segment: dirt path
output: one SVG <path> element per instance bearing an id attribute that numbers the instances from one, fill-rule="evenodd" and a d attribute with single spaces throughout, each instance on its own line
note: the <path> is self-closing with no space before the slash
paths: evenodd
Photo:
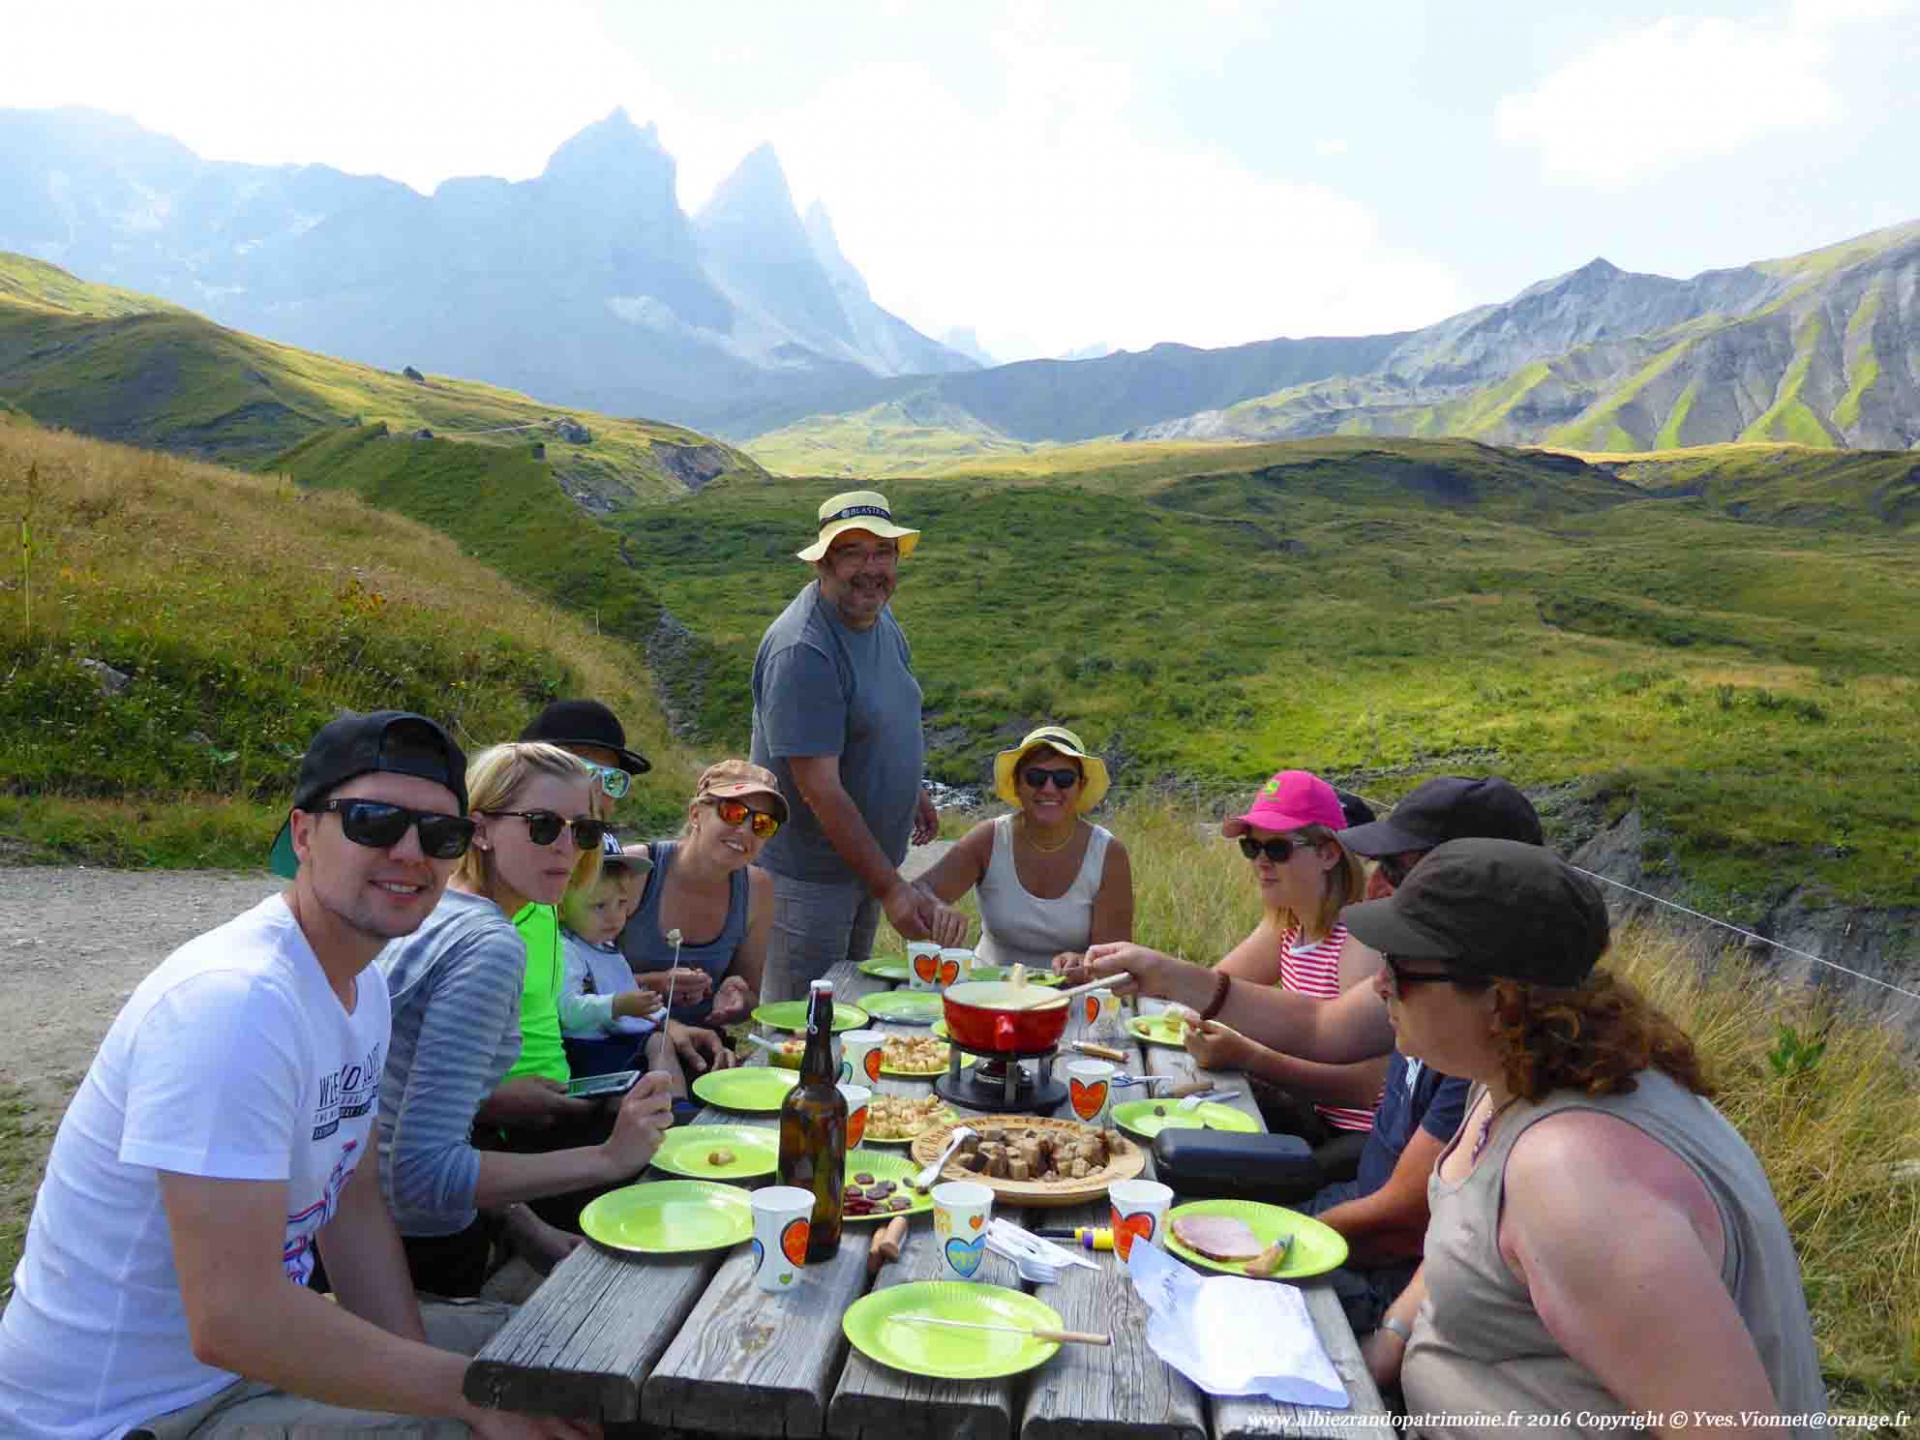
<path id="1" fill-rule="evenodd" d="M 37 1111 L 57 1116 L 80 1081 L 102 1037 L 133 988 L 175 947 L 252 906 L 284 883 L 270 875 L 193 871 L 117 871 L 81 868 L 0 868 L 0 1079 L 24 1087 Z M 912 851 L 904 870 L 914 876 L 951 847 L 942 841 Z"/>

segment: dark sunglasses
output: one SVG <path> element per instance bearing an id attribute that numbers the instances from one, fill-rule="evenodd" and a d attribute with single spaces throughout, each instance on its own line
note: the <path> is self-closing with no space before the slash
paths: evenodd
<path id="1" fill-rule="evenodd" d="M 1043 789 L 1050 779 L 1057 790 L 1064 792 L 1074 787 L 1080 780 L 1079 772 L 1069 767 L 1053 769 L 1036 766 L 1025 768 L 1022 773 L 1022 778 L 1029 787 L 1037 791 Z"/>
<path id="2" fill-rule="evenodd" d="M 1238 842 L 1242 854 L 1251 862 L 1263 854 L 1274 864 L 1286 864 L 1296 851 L 1315 849 L 1317 841 L 1292 837 L 1283 837 L 1262 841 L 1243 835 Z"/>
<path id="3" fill-rule="evenodd" d="M 575 847 L 583 851 L 601 849 L 604 836 L 614 828 L 610 823 L 585 817 L 570 819 L 550 810 L 531 810 L 527 811 L 481 811 L 492 816 L 522 818 L 526 823 L 529 840 L 537 846 L 551 845 L 558 839 L 563 829 L 571 828 Z"/>
<path id="4" fill-rule="evenodd" d="M 314 808 L 313 813 L 334 813 L 340 816 L 342 832 L 349 841 L 368 848 L 387 849 L 399 844 L 409 828 L 417 826 L 421 852 L 433 859 L 455 859 L 467 853 L 475 828 L 472 819 L 436 812 L 421 811 L 384 802 L 361 799 L 332 799 Z"/>
<path id="5" fill-rule="evenodd" d="M 768 839 L 779 830 L 781 822 L 777 817 L 768 812 L 756 810 L 738 799 L 715 799 L 714 804 L 716 814 L 727 825 L 737 827 L 751 819 L 751 831 L 757 838 Z"/>
<path id="6" fill-rule="evenodd" d="M 1401 885 L 1427 852 L 1417 851 L 1385 855 L 1377 859 L 1376 868 L 1381 876 L 1396 889 Z"/>
<path id="7" fill-rule="evenodd" d="M 1403 968 L 1402 961 L 1390 954 L 1382 956 L 1397 998 L 1405 1000 L 1407 987 L 1421 984 L 1448 983 L 1467 989 L 1485 989 L 1489 983 L 1479 977 L 1462 975 L 1452 971 L 1416 971 Z"/>

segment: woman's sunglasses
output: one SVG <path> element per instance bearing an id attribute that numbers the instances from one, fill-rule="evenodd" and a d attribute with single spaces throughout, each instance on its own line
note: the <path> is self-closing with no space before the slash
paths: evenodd
<path id="1" fill-rule="evenodd" d="M 476 824 L 468 818 L 435 812 L 421 811 L 384 802 L 361 799 L 333 799 L 315 807 L 312 813 L 334 813 L 340 816 L 342 832 L 349 841 L 369 848 L 386 849 L 400 843 L 409 828 L 417 826 L 421 852 L 434 859 L 455 859 L 467 853 Z"/>
<path id="2" fill-rule="evenodd" d="M 603 837 L 614 828 L 610 823 L 584 817 L 570 819 L 550 810 L 530 810 L 526 811 L 490 811 L 482 812 L 493 816 L 521 818 L 526 822 L 528 837 L 534 845 L 545 846 L 555 843 L 563 830 L 570 827 L 576 848 L 583 851 L 601 849 Z"/>
<path id="3" fill-rule="evenodd" d="M 1421 984 L 1449 983 L 1468 989 L 1485 989 L 1488 982 L 1479 977 L 1462 975 L 1452 971 L 1429 971 L 1407 970 L 1398 958 L 1389 953 L 1382 956 L 1397 998 L 1404 1000 L 1409 987 Z"/>
<path id="4" fill-rule="evenodd" d="M 766 839 L 774 835 L 780 828 L 781 821 L 771 813 L 756 810 L 738 799 L 715 799 L 714 806 L 716 813 L 725 824 L 736 827 L 748 822 L 751 816 L 751 831 L 757 838 Z"/>
<path id="5" fill-rule="evenodd" d="M 1250 861 L 1258 859 L 1263 853 L 1273 864 L 1286 864 L 1296 851 L 1314 849 L 1316 841 L 1291 837 L 1281 837 L 1263 841 L 1243 835 L 1238 842 L 1242 854 Z"/>
<path id="6" fill-rule="evenodd" d="M 610 799 L 619 800 L 627 794 L 631 786 L 632 777 L 627 771 L 614 767 L 605 766 L 594 762 L 586 761 L 587 768 L 594 773 L 602 790 Z"/>
<path id="7" fill-rule="evenodd" d="M 1023 770 L 1022 778 L 1029 788 L 1039 792 L 1050 779 L 1058 791 L 1066 792 L 1079 782 L 1080 776 L 1076 770 L 1066 767 L 1055 769 L 1040 767 L 1030 767 Z"/>

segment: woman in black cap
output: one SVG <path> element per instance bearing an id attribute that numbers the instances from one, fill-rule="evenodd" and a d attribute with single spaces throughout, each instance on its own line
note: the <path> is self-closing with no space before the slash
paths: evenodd
<path id="1" fill-rule="evenodd" d="M 1607 912 L 1593 884 L 1542 848 L 1509 840 L 1464 839 L 1433 848 L 1393 896 L 1346 910 L 1350 932 L 1385 956 L 1377 983 L 1403 1052 L 1474 1083 L 1464 1124 L 1436 1167 L 1424 1265 L 1365 1347 L 1376 1380 L 1401 1383 L 1410 1412 L 1431 1417 L 1422 1435 L 1479 1435 L 1474 1417 L 1588 1416 L 1557 1428 L 1589 1432 L 1611 1416 L 1705 1412 L 1804 1415 L 1825 1410 L 1824 1392 L 1795 1254 L 1767 1180 L 1751 1150 L 1706 1098 L 1711 1091 L 1690 1038 L 1623 981 L 1593 967 L 1609 942 Z"/>

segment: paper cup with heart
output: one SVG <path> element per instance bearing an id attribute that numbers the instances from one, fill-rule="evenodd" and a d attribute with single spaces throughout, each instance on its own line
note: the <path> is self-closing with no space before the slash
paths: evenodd
<path id="1" fill-rule="evenodd" d="M 940 1246 L 942 1278 L 973 1281 L 979 1274 L 986 1249 L 986 1234 L 994 1197 L 991 1188 L 976 1182 L 947 1182 L 934 1186 L 931 1193 L 934 1209 L 934 1232 Z"/>
<path id="2" fill-rule="evenodd" d="M 942 990 L 969 977 L 975 963 L 975 952 L 969 947 L 948 947 L 940 950 L 938 965 L 938 987 Z"/>
<path id="3" fill-rule="evenodd" d="M 1112 989 L 1100 988 L 1078 997 L 1086 1034 L 1097 1036 L 1108 1034 L 1114 1029 L 1118 1012 L 1118 1003 Z"/>
<path id="4" fill-rule="evenodd" d="M 868 1118 L 871 1089 L 864 1085 L 841 1083 L 837 1087 L 845 1101 L 847 1109 L 847 1118 L 845 1134 L 847 1149 L 856 1148 L 861 1144 Z"/>
<path id="5" fill-rule="evenodd" d="M 1117 1182 L 1109 1187 L 1110 1213 L 1115 1252 L 1123 1261 L 1129 1256 L 1134 1240 L 1144 1240 L 1160 1248 L 1165 1248 L 1164 1230 L 1174 1191 L 1164 1184 L 1153 1181 L 1136 1179 Z"/>
<path id="6" fill-rule="evenodd" d="M 883 1058 L 883 1049 L 887 1036 L 884 1032 L 870 1029 L 846 1031 L 841 1038 L 842 1050 L 841 1080 L 856 1084 L 870 1086 L 879 1080 Z"/>
<path id="7" fill-rule="evenodd" d="M 1070 1104 L 1075 1118 L 1085 1124 L 1105 1129 L 1110 1123 L 1112 1079 L 1117 1071 L 1111 1063 L 1095 1060 L 1078 1060 L 1067 1065 Z"/>
<path id="8" fill-rule="evenodd" d="M 751 1247 L 755 1263 L 755 1282 L 760 1290 L 776 1293 L 792 1289 L 805 1262 L 815 1197 L 811 1191 L 793 1186 L 774 1185 L 752 1191 L 750 1198 L 754 1229 Z"/>
<path id="9" fill-rule="evenodd" d="M 920 991 L 936 991 L 943 988 L 939 978 L 941 954 L 941 947 L 934 943 L 915 941 L 907 944 L 910 989 Z"/>

